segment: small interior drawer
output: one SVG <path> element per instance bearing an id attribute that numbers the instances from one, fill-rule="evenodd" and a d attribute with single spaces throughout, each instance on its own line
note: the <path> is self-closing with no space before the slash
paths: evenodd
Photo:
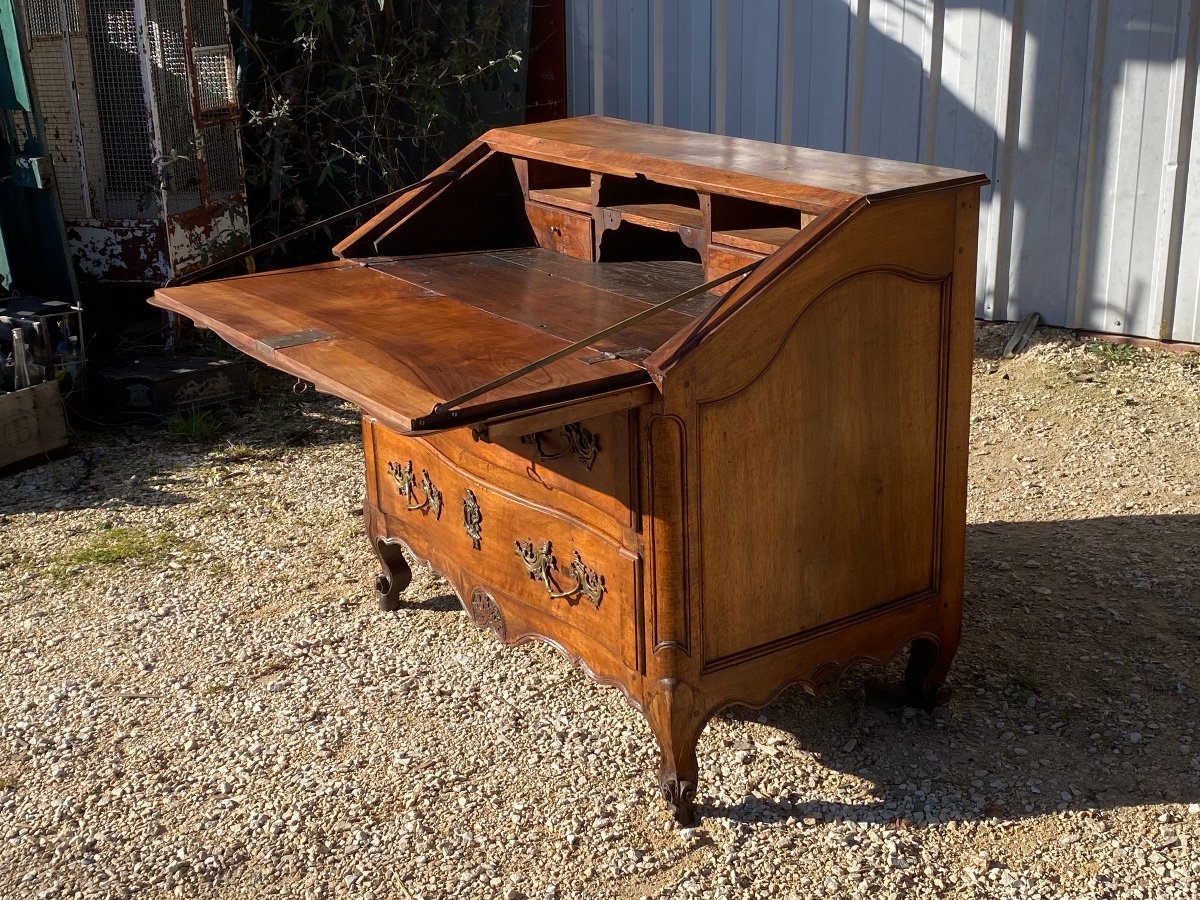
<path id="1" fill-rule="evenodd" d="M 713 244 L 708 246 L 705 274 L 707 280 L 717 278 L 748 264 L 761 260 L 765 254 L 754 253 Z M 739 279 L 735 279 L 712 289 L 713 293 L 722 294 L 726 293 L 739 283 Z"/>
<path id="2" fill-rule="evenodd" d="M 590 216 L 567 210 L 528 201 L 525 206 L 529 222 L 539 246 L 574 258 L 590 261 L 594 258 L 593 222 Z"/>

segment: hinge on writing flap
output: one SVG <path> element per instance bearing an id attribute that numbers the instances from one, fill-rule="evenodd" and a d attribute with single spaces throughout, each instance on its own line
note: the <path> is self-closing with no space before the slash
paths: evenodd
<path id="1" fill-rule="evenodd" d="M 325 340 L 330 340 L 333 336 L 320 329 L 309 329 L 304 331 L 275 335 L 259 339 L 255 343 L 269 350 L 277 350 Z"/>
<path id="2" fill-rule="evenodd" d="M 590 365 L 605 361 L 609 361 L 617 359 L 627 360 L 642 359 L 649 355 L 651 351 L 643 347 L 633 347 L 611 352 L 607 351 L 592 356 L 582 357 L 580 361 Z"/>

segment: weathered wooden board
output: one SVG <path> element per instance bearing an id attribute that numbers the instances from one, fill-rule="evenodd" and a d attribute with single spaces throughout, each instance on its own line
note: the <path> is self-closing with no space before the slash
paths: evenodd
<path id="1" fill-rule="evenodd" d="M 0 443 L 0 468 L 65 447 L 68 442 L 65 416 L 58 384 L 52 381 L 0 395 L 0 431 L 4 436 Z"/>

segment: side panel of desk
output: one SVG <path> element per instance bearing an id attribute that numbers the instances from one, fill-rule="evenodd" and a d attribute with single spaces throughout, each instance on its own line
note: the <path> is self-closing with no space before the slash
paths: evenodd
<path id="1" fill-rule="evenodd" d="M 966 453 L 975 249 L 969 230 L 977 215 L 977 188 L 933 192 L 871 205 L 852 215 L 835 233 L 709 334 L 665 378 L 663 413 L 649 421 L 643 437 L 654 466 L 679 469 L 678 489 L 661 486 L 657 467 L 645 489 L 657 504 L 672 503 L 687 524 L 675 534 L 653 516 L 645 525 L 663 536 L 653 551 L 657 566 L 670 559 L 676 575 L 650 588 L 648 633 L 672 636 L 653 646 L 648 673 L 693 684 L 709 710 L 735 702 L 765 703 L 787 683 L 801 682 L 816 690 L 858 659 L 885 660 L 914 639 L 936 649 L 937 665 L 947 664 L 957 645 L 961 609 Z M 688 597 L 684 605 L 669 599 L 675 589 Z"/>

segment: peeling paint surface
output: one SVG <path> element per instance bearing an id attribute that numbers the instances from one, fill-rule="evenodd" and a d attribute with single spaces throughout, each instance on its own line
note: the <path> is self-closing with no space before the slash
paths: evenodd
<path id="1" fill-rule="evenodd" d="M 67 223 L 68 242 L 80 281 L 101 282 L 163 284 L 170 275 L 170 262 L 167 251 L 167 234 L 163 222 L 156 220 L 84 220 Z"/>
<path id="2" fill-rule="evenodd" d="M 237 195 L 228 200 L 202 206 L 168 217 L 167 222 L 167 251 L 170 265 L 175 275 L 180 275 L 217 261 L 250 246 L 249 220 L 243 196 Z"/>

